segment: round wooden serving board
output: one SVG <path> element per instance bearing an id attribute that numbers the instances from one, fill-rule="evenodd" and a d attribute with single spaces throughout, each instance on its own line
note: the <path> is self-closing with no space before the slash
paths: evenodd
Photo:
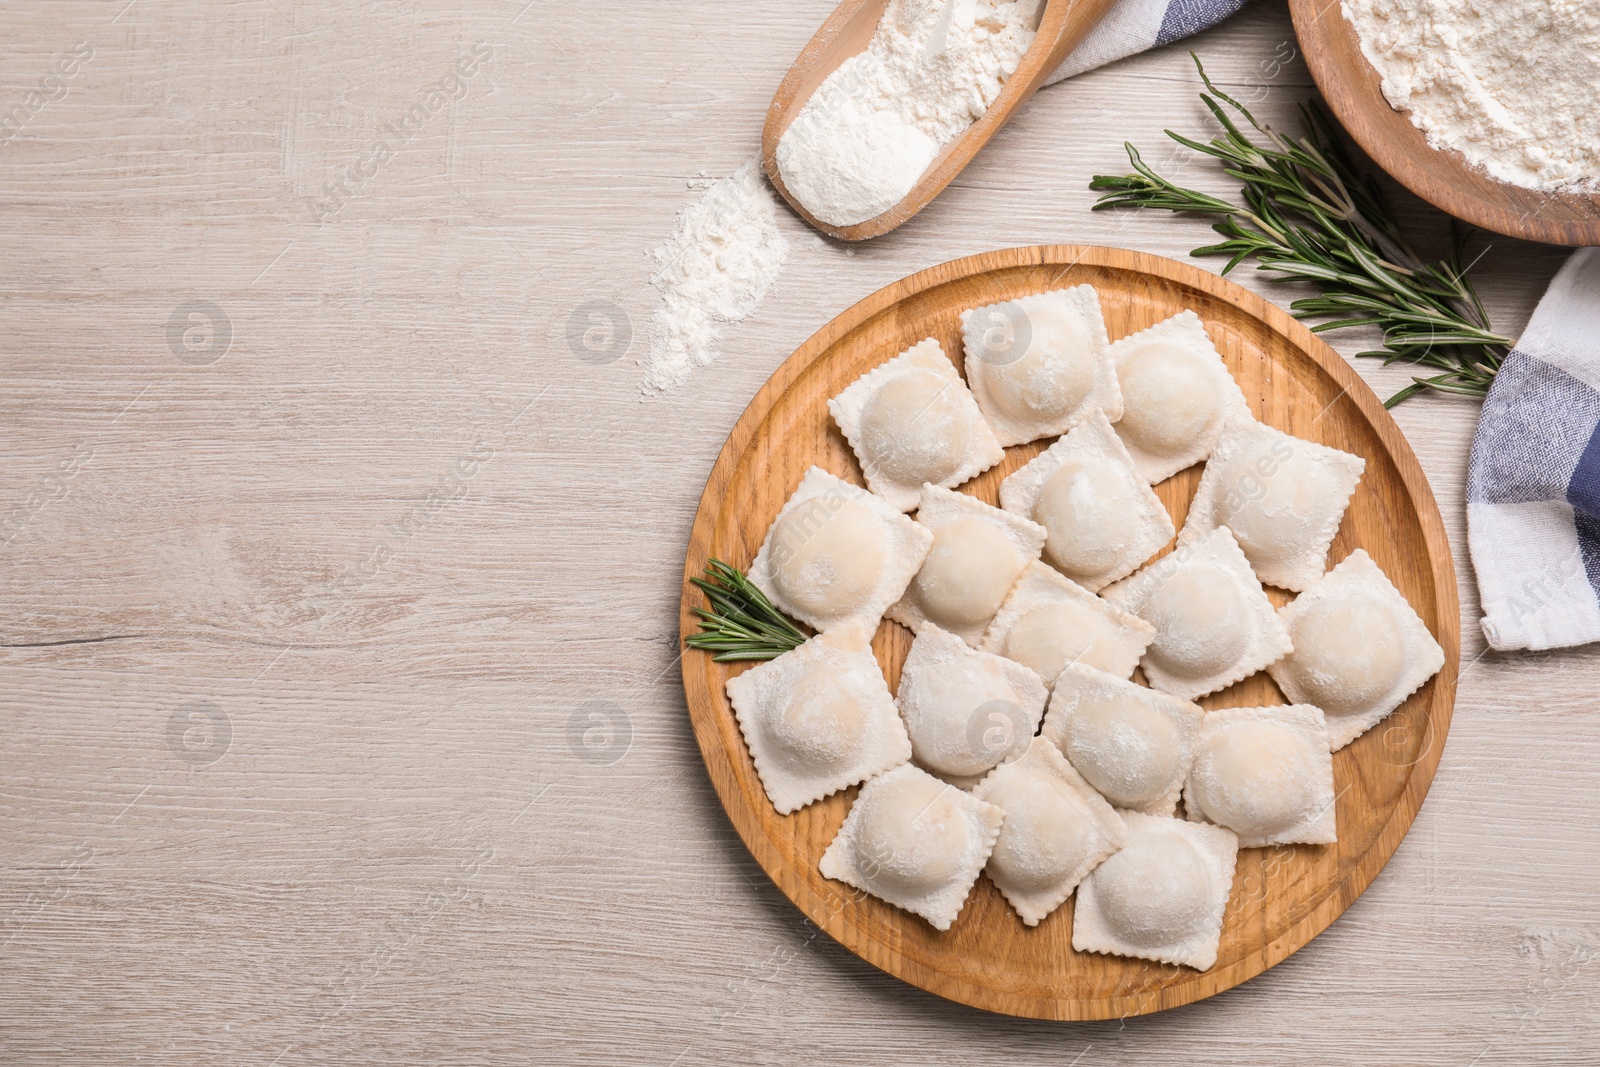
<path id="1" fill-rule="evenodd" d="M 735 828 L 776 885 L 819 927 L 872 965 L 935 994 L 994 1012 L 1049 1019 L 1104 1019 L 1164 1010 L 1227 990 L 1286 958 L 1325 928 L 1369 885 L 1403 838 L 1432 781 L 1450 722 L 1459 657 L 1458 603 L 1452 562 L 1438 508 L 1412 451 L 1375 396 L 1341 357 L 1283 311 L 1218 276 L 1161 257 L 1108 248 L 1053 246 L 1010 249 L 957 260 L 914 275 L 863 300 L 824 327 L 778 368 L 736 424 L 707 482 L 687 551 L 681 621 L 683 636 L 698 630 L 690 608 L 703 600 L 686 579 L 700 575 L 710 556 L 747 569 L 776 513 L 812 464 L 862 485 L 857 464 L 827 412 L 826 401 L 871 368 L 931 335 L 960 366 L 959 312 L 967 308 L 1085 282 L 1098 288 L 1111 338 L 1123 337 L 1189 307 L 1199 314 L 1260 420 L 1293 434 L 1358 454 L 1368 465 L 1331 551 L 1333 563 L 1364 547 L 1400 588 L 1447 651 L 1447 666 L 1387 720 L 1335 756 L 1339 843 L 1335 845 L 1241 849 L 1216 965 L 1207 972 L 1073 951 L 1071 900 L 1036 928 L 1025 927 L 986 877 L 979 880 L 953 928 L 942 934 L 917 917 L 821 876 L 816 866 L 857 793 L 852 788 L 787 816 L 778 815 L 763 791 L 725 694 L 725 681 L 745 666 L 714 663 L 709 654 L 689 649 L 681 662 L 688 710 L 712 782 Z M 1200 702 L 1211 708 L 1285 703 L 1264 672 Z M 1002 463 L 961 488 L 994 505 L 1000 480 L 1042 451 L 1044 442 L 1011 448 Z M 873 645 L 893 689 L 912 634 L 885 620 Z M 1180 527 L 1202 469 L 1196 466 L 1155 487 Z M 1269 589 L 1277 604 L 1289 595 Z"/>
<path id="2" fill-rule="evenodd" d="M 1382 93 L 1380 76 L 1362 53 L 1358 36 L 1342 13 L 1341 0 L 1290 0 L 1291 13 L 1300 47 L 1317 86 L 1336 117 L 1355 141 L 1381 168 L 1420 197 L 1453 216 L 1480 227 L 1511 236 L 1553 244 L 1583 246 L 1600 245 L 1600 195 L 1544 192 L 1502 182 L 1473 167 L 1459 152 L 1435 149 L 1404 112 L 1394 109 Z"/>

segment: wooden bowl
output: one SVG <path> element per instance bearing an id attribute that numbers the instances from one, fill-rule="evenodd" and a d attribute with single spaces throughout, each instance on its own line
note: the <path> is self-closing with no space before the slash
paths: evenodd
<path id="1" fill-rule="evenodd" d="M 1552 244 L 1584 246 L 1600 244 L 1600 195 L 1533 190 L 1502 182 L 1471 166 L 1458 151 L 1434 149 L 1405 113 L 1391 107 L 1381 90 L 1381 78 L 1362 53 L 1356 33 L 1341 11 L 1340 0 L 1290 0 L 1290 9 L 1300 47 L 1314 79 L 1328 105 L 1353 139 L 1381 168 L 1420 197 L 1453 216 L 1482 228 L 1515 237 Z"/>
<path id="2" fill-rule="evenodd" d="M 846 60 L 866 50 L 887 7 L 889 0 L 843 0 L 797 57 L 775 94 L 764 124 L 761 153 L 765 174 L 778 192 L 800 216 L 819 231 L 842 240 L 857 241 L 881 235 L 901 225 L 934 199 L 963 169 L 1111 9 L 1116 0 L 1046 0 L 1035 39 L 984 115 L 943 147 L 915 185 L 900 202 L 869 220 L 840 227 L 817 219 L 790 193 L 777 163 L 777 147 L 781 137 L 821 84 Z"/>
<path id="3" fill-rule="evenodd" d="M 686 636 L 699 628 L 690 610 L 703 599 L 689 583 L 713 556 L 747 570 L 777 512 L 812 463 L 861 485 L 857 463 L 827 413 L 826 401 L 867 370 L 930 335 L 959 357 L 961 309 L 1080 283 L 1097 286 L 1111 337 L 1122 337 L 1190 307 L 1200 315 L 1258 418 L 1278 428 L 1366 457 L 1367 468 L 1332 548 L 1333 562 L 1363 547 L 1403 592 L 1447 652 L 1447 666 L 1388 719 L 1335 755 L 1337 845 L 1241 849 L 1216 966 L 1205 972 L 1071 950 L 1071 901 L 1034 928 L 1025 927 L 986 877 L 980 879 L 951 930 L 940 934 L 921 919 L 821 876 L 816 865 L 854 799 L 854 788 L 782 817 L 762 789 L 724 690 L 727 679 L 745 668 L 690 649 L 681 661 L 688 709 L 711 781 L 734 826 L 771 879 L 817 926 L 868 962 L 927 991 L 990 1011 L 1049 1019 L 1105 1019 L 1162 1010 L 1213 995 L 1257 975 L 1304 945 L 1355 900 L 1394 852 L 1427 792 L 1449 727 L 1459 656 L 1458 604 L 1451 555 L 1434 498 L 1408 444 L 1378 400 L 1339 355 L 1281 310 L 1221 277 L 1160 257 L 1107 248 L 1056 246 L 1009 249 L 952 261 L 900 281 L 858 303 L 814 335 L 775 372 L 736 424 L 711 473 L 692 531 L 686 560 L 680 631 Z M 1200 702 L 1209 708 L 1286 702 L 1263 672 Z M 1004 461 L 961 489 L 994 504 L 1000 480 L 1041 451 L 1044 442 L 1010 448 Z M 909 632 L 886 620 L 875 635 L 874 649 L 893 688 L 910 641 Z M 1180 526 L 1198 481 L 1198 465 L 1155 487 Z"/>

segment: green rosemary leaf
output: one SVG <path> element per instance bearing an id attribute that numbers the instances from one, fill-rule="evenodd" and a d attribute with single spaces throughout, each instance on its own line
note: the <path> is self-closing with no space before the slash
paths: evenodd
<path id="1" fill-rule="evenodd" d="M 1312 333 L 1317 333 L 1357 326 L 1378 324 L 1382 322 L 1382 318 L 1371 317 L 1365 318 L 1344 319 L 1327 321 L 1310 326 Z M 1296 312 L 1297 316 L 1313 314 L 1312 312 Z"/>
<path id="2" fill-rule="evenodd" d="M 808 636 L 777 609 L 765 595 L 741 571 L 713 557 L 706 565 L 704 577 L 694 577 L 689 580 L 706 595 L 710 608 L 690 608 L 701 622 L 701 630 L 685 639 L 689 647 L 715 653 L 712 659 L 718 662 L 767 660 L 798 647 Z"/>
<path id="3" fill-rule="evenodd" d="M 1425 391 L 1482 397 L 1498 371 L 1512 341 L 1496 332 L 1468 275 L 1467 234 L 1457 229 L 1451 257 L 1436 261 L 1423 261 L 1405 241 L 1373 175 L 1359 172 L 1327 115 L 1313 103 L 1301 104 L 1302 135 L 1292 139 L 1261 123 L 1241 102 L 1221 91 L 1209 78 L 1197 56 L 1193 58 L 1204 90 L 1199 97 L 1222 131 L 1207 141 L 1165 131 L 1176 144 L 1219 161 L 1221 172 L 1241 182 L 1239 201 L 1230 201 L 1180 186 L 1157 173 L 1131 144 L 1124 144 L 1134 174 L 1094 176 L 1089 187 L 1102 193 L 1093 209 L 1140 208 L 1214 216 L 1213 228 L 1222 240 L 1194 249 L 1195 256 L 1226 256 L 1223 275 L 1248 260 L 1275 280 L 1300 280 L 1319 288 L 1320 296 L 1295 300 L 1289 307 L 1299 317 L 1325 319 L 1311 326 L 1317 333 L 1362 326 L 1382 329 L 1385 347 L 1357 356 L 1431 367 L 1444 373 L 1416 378 L 1387 401 L 1389 407 Z"/>

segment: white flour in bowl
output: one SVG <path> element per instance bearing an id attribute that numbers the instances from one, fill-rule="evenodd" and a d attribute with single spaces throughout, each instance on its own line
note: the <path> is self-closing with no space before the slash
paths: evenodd
<path id="1" fill-rule="evenodd" d="M 721 339 L 724 325 L 738 322 L 756 310 L 781 271 L 790 246 L 778 228 L 775 198 L 768 188 L 754 159 L 732 175 L 713 184 L 700 199 L 679 212 L 674 234 L 652 253 L 655 269 L 650 281 L 661 293 L 662 301 L 652 318 L 652 334 L 641 386 L 647 396 L 667 392 L 683 382 L 693 368 L 710 364 L 716 357 L 715 344 Z"/>
<path id="2" fill-rule="evenodd" d="M 1468 161 L 1499 180 L 1534 189 L 1593 188 L 1600 185 L 1600 0 L 1342 0 L 1342 10 L 1356 31 L 1366 58 L 1382 76 L 1383 94 L 1394 107 L 1405 110 L 1435 148 L 1459 150 Z"/>
<path id="3" fill-rule="evenodd" d="M 817 219 L 834 226 L 852 225 L 875 217 L 905 197 L 942 148 L 986 112 L 1034 39 L 1040 0 L 891 0 L 866 51 L 845 61 L 817 88 L 779 140 L 776 163 L 788 190 Z"/>

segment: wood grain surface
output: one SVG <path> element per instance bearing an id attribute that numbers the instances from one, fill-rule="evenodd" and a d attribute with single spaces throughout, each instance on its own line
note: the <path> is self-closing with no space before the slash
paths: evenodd
<path id="1" fill-rule="evenodd" d="M 1368 465 L 1329 555 L 1332 563 L 1363 547 L 1406 595 L 1446 650 L 1446 666 L 1383 723 L 1334 756 L 1338 844 L 1241 849 L 1216 965 L 1206 971 L 1072 950 L 1072 906 L 1064 905 L 1034 929 L 1024 926 L 989 879 L 981 878 L 951 930 L 942 933 L 913 915 L 822 876 L 817 865 L 859 790 L 849 789 L 784 817 L 767 800 L 725 692 L 726 680 L 748 668 L 691 651 L 682 666 L 690 715 L 712 781 L 736 829 L 768 874 L 817 926 L 878 968 L 937 994 L 995 1012 L 1045 1019 L 1121 1019 L 1179 1006 L 1234 987 L 1298 950 L 1354 901 L 1383 867 L 1412 823 L 1445 748 L 1459 662 L 1458 606 L 1452 562 L 1440 514 L 1410 447 L 1369 387 L 1305 327 L 1253 294 L 1217 276 L 1171 260 L 1117 249 L 1059 246 L 1002 250 L 947 263 L 886 287 L 840 314 L 779 367 L 735 426 L 708 480 L 687 550 L 681 633 L 696 633 L 704 595 L 687 582 L 716 557 L 748 570 L 771 523 L 808 468 L 816 465 L 863 486 L 860 468 L 827 411 L 827 401 L 873 367 L 930 336 L 961 365 L 961 311 L 1072 285 L 1094 285 L 1113 341 L 1189 309 L 1198 313 L 1258 419 L 1292 434 L 1364 457 Z M 1288 703 L 1265 672 L 1200 700 L 1207 709 Z M 962 489 L 997 507 L 1000 482 L 1049 445 L 1043 441 L 1008 449 L 1005 459 Z M 885 620 L 873 641 L 892 689 L 912 641 L 909 630 Z M 1199 464 L 1157 485 L 1156 492 L 1180 528 L 1199 480 Z M 1278 606 L 1291 597 L 1271 589 Z"/>
<path id="2" fill-rule="evenodd" d="M 1465 541 L 1463 489 L 1475 404 L 1423 397 L 1395 410 L 1445 516 L 1462 597 L 1463 664 L 1448 747 L 1413 829 L 1377 880 L 1323 935 L 1262 976 L 1202 1003 L 1123 1022 L 1052 1024 L 967 1009 L 883 974 L 810 925 L 751 857 L 716 800 L 691 729 L 676 658 L 683 555 L 705 480 L 738 417 L 781 362 L 845 307 L 917 270 L 996 247 L 1067 242 L 1128 247 L 1181 259 L 1214 236 L 1204 220 L 1090 211 L 1092 175 L 1126 172 L 1125 139 L 1162 170 L 1219 195 L 1234 184 L 1163 140 L 1162 130 L 1207 131 L 1188 50 L 1265 119 L 1289 127 L 1312 86 L 1282 2 L 1252 2 L 1214 31 L 1041 90 L 934 203 L 883 239 L 840 247 L 783 212 L 791 257 L 760 312 L 727 331 L 718 361 L 663 398 L 638 394 L 655 294 L 648 255 L 703 186 L 754 158 L 774 88 L 834 5 L 828 0 L 638 0 L 607 6 L 484 0 L 13 0 L 0 6 L 0 107 L 16 108 L 80 42 L 95 52 L 0 148 L 0 509 L 7 531 L 0 562 L 0 1061 L 9 1064 L 520 1065 L 885 1064 L 1481 1066 L 1592 1063 L 1600 1001 L 1600 665 L 1592 648 L 1521 656 L 1485 653 Z M 1519 333 L 1564 250 L 1494 237 L 1474 270 L 1495 323 Z M 373 173 L 373 144 L 482 42 L 493 57 Z M 1400 224 L 1428 250 L 1449 247 L 1446 217 L 1389 181 Z M 1360 332 L 1327 336 L 1381 397 L 1407 381 L 1404 369 L 1352 358 L 1374 339 Z M 175 353 L 166 324 L 197 299 L 229 317 L 227 350 L 184 312 Z M 1240 269 L 1234 279 L 1280 305 L 1306 292 Z M 615 309 L 613 339 L 575 347 L 596 304 Z"/>
<path id="3" fill-rule="evenodd" d="M 1585 246 L 1600 244 L 1600 194 L 1534 190 L 1502 182 L 1471 166 L 1459 151 L 1435 149 L 1405 113 L 1392 107 L 1382 93 L 1380 76 L 1362 53 L 1358 35 L 1342 13 L 1341 0 L 1288 0 L 1296 32 L 1309 67 L 1331 111 L 1356 143 L 1390 174 L 1416 194 L 1457 218 L 1502 234 L 1556 244 Z"/>

